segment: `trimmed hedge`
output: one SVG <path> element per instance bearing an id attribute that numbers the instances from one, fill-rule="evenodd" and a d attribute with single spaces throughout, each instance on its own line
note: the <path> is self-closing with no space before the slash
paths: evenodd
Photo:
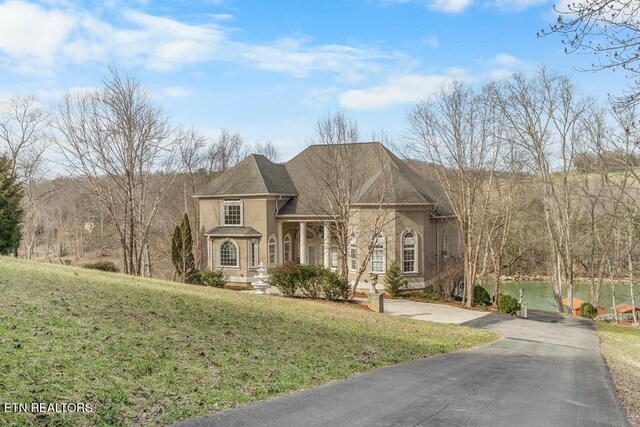
<path id="1" fill-rule="evenodd" d="M 282 292 L 284 296 L 291 297 L 301 294 L 306 297 L 311 298 L 319 298 L 323 297 L 327 300 L 334 301 L 342 299 L 345 300 L 349 298 L 349 284 L 347 279 L 323 267 L 289 263 L 279 268 L 271 275 L 270 282 L 272 286 L 276 287 Z"/>

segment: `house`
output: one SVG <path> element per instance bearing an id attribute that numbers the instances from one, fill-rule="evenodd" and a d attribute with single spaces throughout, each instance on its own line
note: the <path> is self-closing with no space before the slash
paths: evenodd
<path id="1" fill-rule="evenodd" d="M 406 279 L 414 289 L 424 288 L 445 264 L 459 258 L 459 238 L 454 216 L 442 195 L 442 191 L 421 177 L 403 161 L 378 142 L 370 143 L 327 145 L 311 145 L 285 164 L 277 164 L 260 155 L 252 154 L 210 182 L 197 194 L 203 245 L 203 264 L 210 269 L 223 269 L 229 276 L 232 283 L 247 284 L 252 282 L 256 267 L 262 262 L 269 270 L 288 262 L 319 265 L 341 272 L 341 260 L 347 259 L 349 279 L 354 279 L 360 266 L 367 269 L 361 278 L 366 279 L 369 273 L 384 275 L 391 262 L 398 262 Z M 335 188 L 314 176 L 314 170 L 321 170 L 329 176 L 336 173 L 337 163 L 348 165 L 349 172 L 358 179 L 351 206 L 353 225 L 348 248 L 338 245 L 332 226 L 335 222 L 326 206 L 333 205 L 328 196 Z M 380 210 L 385 209 L 386 219 L 383 227 L 376 232 L 374 241 L 365 227 L 375 222 Z M 333 150 L 342 150 L 353 155 L 353 160 L 345 159 L 342 154 L 332 160 Z M 372 251 L 368 264 L 363 263 L 371 247 Z"/>
<path id="2" fill-rule="evenodd" d="M 572 315 L 580 317 L 582 314 L 580 308 L 585 301 L 581 299 L 574 297 L 573 300 L 572 311 Z M 597 316 L 605 316 L 605 308 L 602 306 L 597 306 Z M 563 306 L 568 307 L 569 303 L 568 297 L 562 300 Z"/>
<path id="3" fill-rule="evenodd" d="M 618 317 L 617 321 L 633 321 L 633 315 L 635 310 L 636 317 L 638 314 L 638 310 L 633 308 L 631 304 L 619 304 L 616 306 L 616 310 Z"/>

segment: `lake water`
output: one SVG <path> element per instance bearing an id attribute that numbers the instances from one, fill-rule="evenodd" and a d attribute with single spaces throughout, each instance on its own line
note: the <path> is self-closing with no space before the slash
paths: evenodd
<path id="1" fill-rule="evenodd" d="M 556 306 L 551 285 L 549 282 L 541 281 L 503 281 L 500 286 L 500 293 L 510 295 L 518 299 L 519 295 L 519 289 L 525 289 L 524 295 L 524 299 L 527 303 L 529 309 L 556 312 Z M 631 300 L 629 286 L 625 284 L 615 284 L 616 300 L 616 304 L 630 304 Z M 607 313 L 611 313 L 612 303 L 610 284 L 603 283 L 599 301 L 599 305 L 605 307 Z M 577 282 L 574 286 L 574 297 L 581 299 L 585 301 L 590 301 L 590 283 Z M 635 284 L 634 291 L 636 304 L 640 304 L 640 284 Z M 493 284 L 488 282 L 481 285 L 488 290 L 491 295 L 493 295 Z M 566 298 L 566 288 L 562 290 Z"/>

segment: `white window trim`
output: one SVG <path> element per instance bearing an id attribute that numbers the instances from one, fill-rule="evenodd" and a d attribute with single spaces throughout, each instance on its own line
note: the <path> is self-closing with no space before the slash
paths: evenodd
<path id="1" fill-rule="evenodd" d="M 410 229 L 405 229 L 401 235 L 401 258 L 402 274 L 409 274 L 418 273 L 418 267 L 417 263 L 419 258 L 418 255 L 418 235 L 414 230 Z M 410 271 L 404 271 L 405 259 L 404 260 L 405 252 L 404 254 L 405 247 L 404 240 L 407 233 L 412 233 L 414 240 L 413 248 L 414 254 L 414 259 L 413 261 L 414 269 Z"/>
<path id="2" fill-rule="evenodd" d="M 243 206 L 243 202 L 236 200 L 230 201 L 232 200 L 228 200 L 222 202 L 221 209 L 221 216 L 220 221 L 221 225 L 226 226 L 244 226 L 243 210 L 244 212 Z M 240 224 L 227 224 L 225 220 L 225 206 L 240 206 Z"/>
<path id="3" fill-rule="evenodd" d="M 247 250 L 248 258 L 248 267 L 251 269 L 256 269 L 258 266 L 260 261 L 259 260 L 259 241 L 256 239 L 252 239 L 248 240 Z M 255 244 L 255 261 L 253 264 L 251 261 L 251 248 L 252 244 Z"/>
<path id="4" fill-rule="evenodd" d="M 353 272 L 357 272 L 358 264 L 358 256 L 357 237 L 353 232 L 350 237 L 349 246 L 349 255 L 348 259 L 349 267 L 349 271 Z M 355 249 L 355 257 L 351 257 L 351 250 L 353 246 Z M 355 263 L 356 267 L 354 270 L 352 267 L 352 260 L 354 260 L 355 258 Z"/>
<path id="5" fill-rule="evenodd" d="M 270 235 L 267 241 L 267 262 L 269 266 L 277 265 L 278 261 L 277 246 L 277 240 L 274 234 Z M 273 241 L 274 249 L 274 258 L 273 256 L 274 261 L 272 264 L 271 259 L 271 252 L 270 250 L 271 244 Z"/>
<path id="6" fill-rule="evenodd" d="M 373 254 L 376 249 L 371 253 L 371 258 L 369 262 L 369 269 L 371 273 L 380 274 L 386 274 L 387 261 L 386 260 L 387 256 L 386 239 L 385 234 L 381 232 L 379 237 L 378 242 L 382 247 L 383 254 L 382 257 L 382 267 L 381 271 L 373 270 Z"/>
<path id="7" fill-rule="evenodd" d="M 292 258 L 293 241 L 292 237 L 290 233 L 286 233 L 283 240 L 283 255 L 284 259 L 283 260 L 284 262 L 288 262 L 292 261 L 293 257 Z M 289 251 L 287 255 L 287 248 L 286 243 L 288 242 L 289 244 Z"/>
<path id="8" fill-rule="evenodd" d="M 331 245 L 329 249 L 329 266 L 331 271 L 337 271 L 339 266 L 339 257 L 340 259 L 338 247 L 334 245 Z M 334 258 L 333 257 L 335 253 L 335 265 L 333 265 Z"/>
<path id="9" fill-rule="evenodd" d="M 217 264 L 217 268 L 230 269 L 240 269 L 240 253 L 239 246 L 235 240 L 231 239 L 225 239 L 218 245 Z M 231 266 L 222 265 L 221 258 L 222 253 L 221 249 L 223 244 L 227 242 L 231 242 L 235 247 L 236 251 L 236 264 Z"/>

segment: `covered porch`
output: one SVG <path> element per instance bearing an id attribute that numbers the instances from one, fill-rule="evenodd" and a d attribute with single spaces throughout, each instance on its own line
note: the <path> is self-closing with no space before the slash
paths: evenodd
<path id="1" fill-rule="evenodd" d="M 297 262 L 307 265 L 316 265 L 323 266 L 328 269 L 335 270 L 339 269 L 339 260 L 338 249 L 335 238 L 331 233 L 330 226 L 326 223 L 317 220 L 313 221 L 288 219 L 278 219 L 277 227 L 278 231 L 277 236 L 278 246 L 278 264 L 290 262 Z"/>

